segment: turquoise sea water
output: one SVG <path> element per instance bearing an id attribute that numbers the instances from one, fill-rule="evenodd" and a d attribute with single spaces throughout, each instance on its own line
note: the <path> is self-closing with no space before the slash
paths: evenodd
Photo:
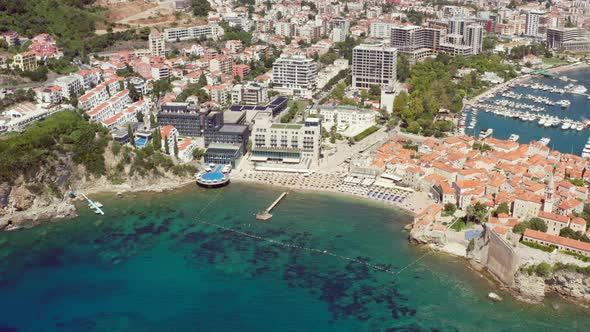
<path id="1" fill-rule="evenodd" d="M 474 129 L 466 129 L 466 134 L 478 136 L 480 131 L 484 128 L 490 128 L 494 130 L 493 137 L 506 140 L 512 133 L 520 135 L 518 143 L 527 143 L 534 140 L 538 140 L 542 137 L 547 137 L 551 139 L 550 148 L 566 153 L 580 154 L 590 135 L 590 130 L 584 130 L 580 132 L 573 130 L 563 130 L 559 127 L 542 127 L 537 124 L 538 121 L 528 122 L 516 119 L 503 117 L 492 113 L 487 113 L 480 110 L 477 116 L 477 124 Z M 541 106 L 547 109 L 543 114 L 580 121 L 590 119 L 590 101 L 587 96 L 568 93 L 562 94 L 543 91 L 518 86 L 510 90 L 516 93 L 543 96 L 555 101 L 563 99 L 571 101 L 571 105 L 566 110 L 557 105 L 553 106 L 540 105 L 524 99 L 519 100 L 509 99 L 508 100 L 526 104 Z M 558 75 L 563 75 L 579 81 L 573 84 L 586 86 L 590 92 L 590 67 L 584 67 L 563 72 Z M 536 82 L 547 85 L 563 87 L 571 83 L 562 81 L 556 78 L 543 78 L 532 78 L 528 83 L 532 84 Z M 507 99 L 498 95 L 493 99 Z M 467 126 L 471 118 L 471 113 L 466 122 Z"/>
<path id="2" fill-rule="evenodd" d="M 461 260 L 438 254 L 423 256 L 427 252 L 409 244 L 402 228 L 411 218 L 398 211 L 369 202 L 336 195 L 293 192 L 277 207 L 270 222 L 256 222 L 253 214 L 269 205 L 281 191 L 258 186 L 232 185 L 218 191 L 205 191 L 192 186 L 165 194 L 131 194 L 116 200 L 112 194 L 95 196 L 105 205 L 106 216 L 93 215 L 84 204 L 80 204 L 81 216 L 77 219 L 46 224 L 35 228 L 0 234 L 0 331 L 476 331 L 584 331 L 590 324 L 589 314 L 557 299 L 550 299 L 541 305 L 528 305 L 513 300 L 506 293 L 504 302 L 497 303 L 486 299 L 487 293 L 496 289 L 493 285 L 467 269 Z M 197 220 L 203 220 L 265 238 L 283 241 L 347 257 L 354 257 L 401 272 L 396 276 L 328 255 L 279 246 L 203 224 Z M 551 308 L 554 303 L 560 304 L 559 312 Z"/>

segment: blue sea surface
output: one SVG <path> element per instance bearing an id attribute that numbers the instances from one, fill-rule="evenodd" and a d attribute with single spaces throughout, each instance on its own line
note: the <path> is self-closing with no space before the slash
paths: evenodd
<path id="1" fill-rule="evenodd" d="M 524 304 L 497 290 L 494 284 L 472 272 L 462 260 L 430 252 L 408 243 L 403 227 L 412 218 L 397 210 L 366 201 L 338 195 L 293 192 L 273 210 L 274 217 L 268 222 L 256 222 L 254 214 L 268 206 L 280 193 L 280 189 L 246 185 L 232 185 L 223 189 L 208 191 L 193 186 L 167 193 L 128 194 L 120 200 L 112 194 L 91 195 L 105 204 L 105 216 L 95 215 L 81 202 L 79 218 L 46 223 L 37 227 L 0 234 L 0 331 L 338 331 L 587 331 L 590 321 L 589 314 L 557 298 L 551 298 L 538 305 Z M 489 291 L 499 292 L 505 299 L 494 303 L 486 297 Z M 290 246 L 276 245 L 278 240 Z"/>
<path id="2" fill-rule="evenodd" d="M 480 131 L 485 128 L 492 128 L 494 131 L 492 136 L 499 139 L 508 139 L 512 133 L 520 136 L 518 143 L 527 143 L 538 140 L 543 137 L 551 138 L 551 142 L 548 146 L 552 149 L 565 153 L 580 155 L 584 146 L 590 137 L 590 130 L 586 129 L 580 132 L 573 130 L 562 130 L 561 125 L 557 127 L 543 127 L 538 125 L 538 120 L 529 122 L 484 112 L 480 110 L 477 115 L 477 124 L 474 129 L 465 129 L 465 133 L 472 136 L 478 136 Z M 571 101 L 571 106 L 562 109 L 559 105 L 551 106 L 535 104 L 531 101 L 523 99 L 518 100 L 508 99 L 515 102 L 539 106 L 544 108 L 548 111 L 538 113 L 542 115 L 555 116 L 562 119 L 567 118 L 576 121 L 590 120 L 590 101 L 586 95 L 580 95 L 569 93 L 562 94 L 539 90 L 534 90 L 527 87 L 517 86 L 510 91 L 524 95 L 528 94 L 545 97 L 557 102 L 563 99 Z M 561 81 L 557 78 L 542 77 L 530 79 L 527 83 L 531 84 L 538 83 L 551 86 L 564 87 L 569 84 L 582 85 L 590 90 L 590 67 L 583 67 L 570 70 L 557 74 L 579 81 L 574 83 Z M 507 99 L 498 95 L 485 102 L 490 104 L 492 100 Z M 468 115 L 466 126 L 471 120 L 472 114 Z"/>

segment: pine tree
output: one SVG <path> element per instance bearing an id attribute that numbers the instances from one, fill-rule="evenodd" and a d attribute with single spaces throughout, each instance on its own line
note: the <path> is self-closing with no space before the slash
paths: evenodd
<path id="1" fill-rule="evenodd" d="M 128 135 L 130 140 L 130 144 L 134 147 L 135 147 L 135 141 L 132 129 L 131 130 L 131 125 L 128 125 L 127 130 L 128 128 Z"/>
<path id="2" fill-rule="evenodd" d="M 168 138 L 166 135 L 164 138 L 164 142 L 165 152 L 167 155 L 170 155 L 168 140 Z"/>
<path id="3" fill-rule="evenodd" d="M 179 153 L 178 148 L 177 141 L 175 138 L 174 143 L 174 153 L 175 157 L 178 157 L 178 151 Z"/>
<path id="4" fill-rule="evenodd" d="M 158 151 L 161 149 L 161 141 L 158 128 L 157 128 L 153 130 L 152 139 L 152 144 L 155 150 Z"/>

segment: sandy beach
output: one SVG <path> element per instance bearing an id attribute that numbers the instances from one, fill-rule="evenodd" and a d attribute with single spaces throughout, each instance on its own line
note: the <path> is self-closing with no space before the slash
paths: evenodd
<path id="1" fill-rule="evenodd" d="M 410 214 L 417 214 L 434 202 L 428 196 L 428 194 L 423 192 L 413 192 L 392 188 L 382 187 L 374 184 L 360 183 L 356 184 L 347 182 L 347 173 L 327 173 L 317 172 L 309 175 L 285 173 L 250 171 L 232 176 L 231 181 L 238 183 L 250 183 L 274 186 L 303 191 L 327 192 L 350 195 L 356 197 L 364 198 L 401 209 Z"/>

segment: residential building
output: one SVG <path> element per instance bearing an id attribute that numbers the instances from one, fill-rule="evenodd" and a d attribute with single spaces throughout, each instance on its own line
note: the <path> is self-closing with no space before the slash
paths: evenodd
<path id="1" fill-rule="evenodd" d="M 13 47 L 18 45 L 20 44 L 19 37 L 18 33 L 14 31 L 7 31 L 2 34 L 2 37 L 6 42 L 9 47 Z"/>
<path id="2" fill-rule="evenodd" d="M 166 49 L 165 48 L 165 41 L 164 37 L 161 33 L 157 31 L 154 31 L 149 34 L 148 41 L 149 49 L 152 56 L 165 56 Z"/>
<path id="3" fill-rule="evenodd" d="M 371 21 L 370 32 L 370 36 L 371 38 L 380 39 L 388 39 L 388 41 L 391 37 L 391 33 L 394 26 L 393 24 L 389 22 L 377 21 L 373 21 L 372 23 Z"/>
<path id="4" fill-rule="evenodd" d="M 543 19 L 546 15 L 544 11 L 535 10 L 531 10 L 526 13 L 526 20 L 525 35 L 535 37 L 537 37 L 543 34 Z"/>
<path id="5" fill-rule="evenodd" d="M 168 28 L 164 29 L 164 40 L 167 42 L 171 42 L 192 40 L 199 39 L 197 40 L 208 39 L 217 39 L 223 35 L 223 29 L 216 24 L 210 24 L 208 25 L 202 25 L 187 27 L 178 27 Z"/>
<path id="6" fill-rule="evenodd" d="M 397 64 L 397 49 L 393 47 L 387 47 L 382 43 L 374 44 L 361 44 L 353 48 L 352 71 L 352 87 L 356 88 L 367 89 L 372 85 L 378 85 L 382 88 L 393 87 L 397 80 L 396 76 Z"/>
<path id="7" fill-rule="evenodd" d="M 83 80 L 81 76 L 77 74 L 70 74 L 70 75 L 57 78 L 54 83 L 55 85 L 59 86 L 62 90 L 62 94 L 65 99 L 70 99 L 74 96 L 78 96 L 83 88 Z"/>
<path id="8" fill-rule="evenodd" d="M 174 146 L 177 142 L 179 134 L 178 130 L 172 125 L 166 125 L 160 127 L 160 131 L 161 143 L 162 151 L 168 150 L 170 154 L 174 154 Z M 165 147 L 168 146 L 168 149 Z"/>
<path id="9" fill-rule="evenodd" d="M 332 30 L 331 39 L 334 42 L 341 42 L 345 41 L 347 35 L 348 35 L 350 28 L 350 22 L 346 19 L 339 17 L 335 18 L 334 17 L 330 23 L 330 25 Z"/>
<path id="10" fill-rule="evenodd" d="M 37 71 L 38 65 L 35 53 L 31 51 L 27 51 L 20 53 L 16 54 L 13 58 L 13 66 L 23 71 Z"/>
<path id="11" fill-rule="evenodd" d="M 484 30 L 482 26 L 474 23 L 475 24 L 470 24 L 466 26 L 465 31 L 465 41 L 464 41 L 466 45 L 471 47 L 471 54 L 477 54 L 481 53 L 482 48 L 483 44 L 483 30 Z"/>
<path id="12" fill-rule="evenodd" d="M 269 102 L 268 101 L 268 92 L 267 88 L 255 82 L 249 81 L 243 84 L 236 84 L 232 89 L 232 103 L 236 104 L 253 105 L 257 105 Z"/>
<path id="13" fill-rule="evenodd" d="M 310 99 L 317 86 L 317 67 L 314 60 L 302 55 L 294 55 L 292 56 L 282 56 L 275 61 L 273 65 L 272 79 L 273 89 L 289 95 L 299 96 Z"/>

